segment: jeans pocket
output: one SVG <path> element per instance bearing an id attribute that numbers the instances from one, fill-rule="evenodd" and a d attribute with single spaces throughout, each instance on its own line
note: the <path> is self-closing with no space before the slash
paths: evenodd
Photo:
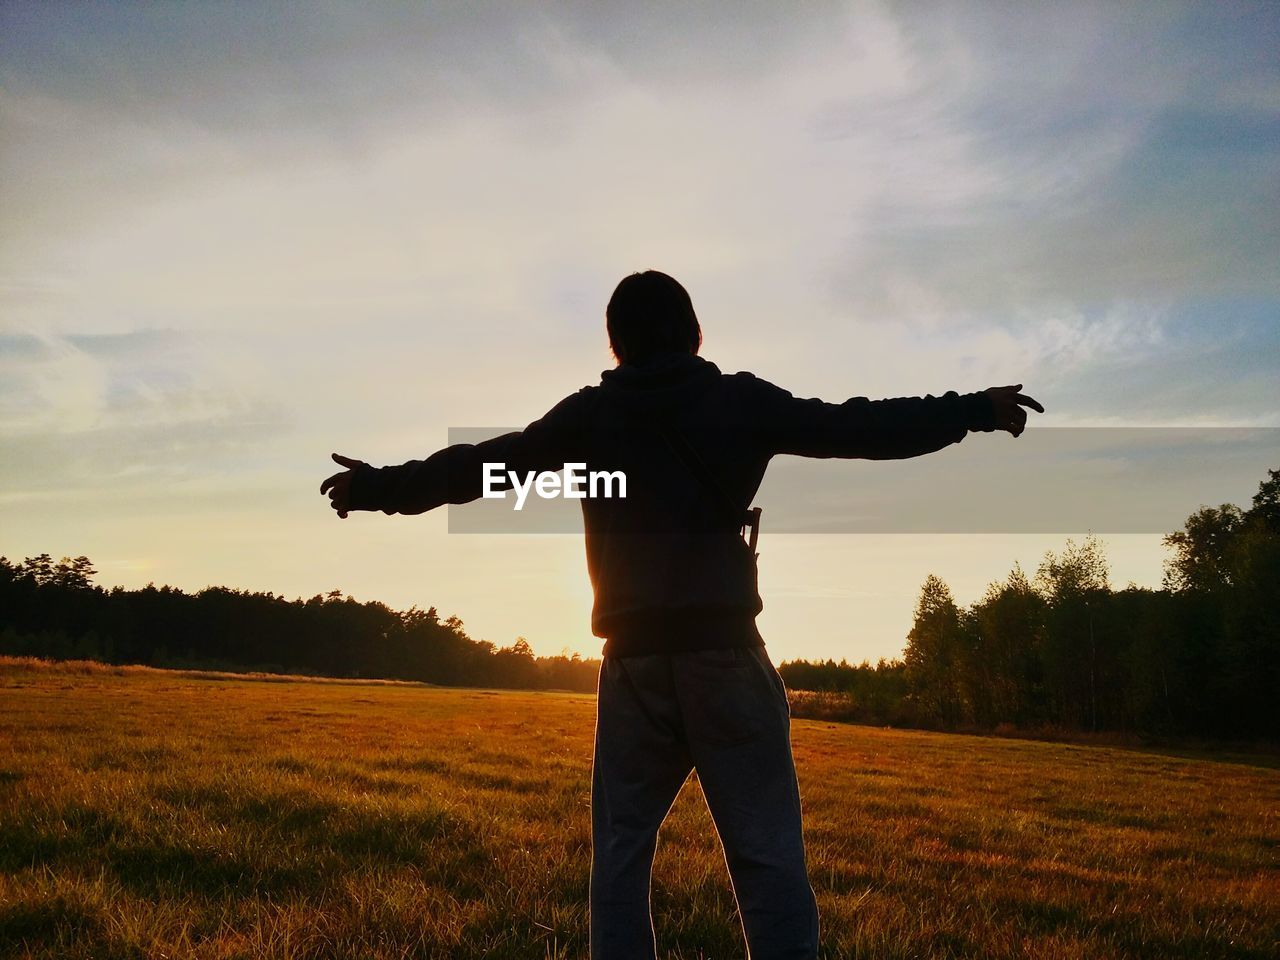
<path id="1" fill-rule="evenodd" d="M 770 708 L 771 693 L 746 648 L 727 648 L 694 652 L 682 655 L 678 677 L 686 732 L 690 739 L 720 746 L 729 746 L 749 742 L 759 737 L 766 727 L 766 713 Z"/>
<path id="2" fill-rule="evenodd" d="M 768 676 L 770 683 L 778 698 L 786 715 L 790 719 L 791 712 L 789 700 L 784 682 L 779 672 L 773 664 L 764 646 L 750 648 L 750 654 L 759 665 L 763 672 Z"/>

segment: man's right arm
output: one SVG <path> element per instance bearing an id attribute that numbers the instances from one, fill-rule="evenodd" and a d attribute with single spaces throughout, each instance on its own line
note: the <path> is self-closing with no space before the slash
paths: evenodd
<path id="1" fill-rule="evenodd" d="M 479 444 L 456 444 L 443 448 L 427 458 L 379 468 L 364 463 L 352 473 L 348 509 L 410 515 L 420 514 L 445 504 L 459 504 L 473 501 L 482 495 L 481 477 L 483 463 L 491 460 L 500 461 L 502 456 L 496 452 L 510 434 Z"/>
<path id="2" fill-rule="evenodd" d="M 544 416 L 521 431 L 515 431 L 475 444 L 454 444 L 440 450 L 425 459 L 379 468 L 361 464 L 352 470 L 348 494 L 349 510 L 381 511 L 388 514 L 419 514 L 446 504 L 463 504 L 482 498 L 484 490 L 484 463 L 504 463 L 507 469 L 522 473 L 560 469 L 565 462 L 578 459 L 574 452 L 581 433 L 582 391 L 563 400 Z"/>

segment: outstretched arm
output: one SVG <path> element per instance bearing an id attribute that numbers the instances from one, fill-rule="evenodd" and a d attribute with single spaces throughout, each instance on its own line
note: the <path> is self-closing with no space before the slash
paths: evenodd
<path id="1" fill-rule="evenodd" d="M 971 431 L 1007 431 L 1016 437 L 1026 428 L 1026 407 L 1044 412 L 1039 402 L 1021 393 L 1021 383 L 963 395 L 950 391 L 940 396 L 910 397 L 874 400 L 858 396 L 838 405 L 815 399 L 797 399 L 785 390 L 758 380 L 766 401 L 762 425 L 770 452 L 822 458 L 902 459 L 930 453 L 962 440 Z"/>
<path id="2" fill-rule="evenodd" d="M 573 454 L 580 432 L 581 393 L 568 397 L 543 417 L 524 429 L 475 444 L 453 444 L 422 460 L 412 460 L 402 464 L 380 468 L 334 453 L 333 460 L 347 469 L 326 479 L 320 487 L 340 519 L 352 510 L 379 510 L 388 514 L 419 514 L 448 503 L 459 504 L 479 499 L 483 493 L 483 463 L 499 461 L 520 472 L 556 469 L 575 458 Z"/>

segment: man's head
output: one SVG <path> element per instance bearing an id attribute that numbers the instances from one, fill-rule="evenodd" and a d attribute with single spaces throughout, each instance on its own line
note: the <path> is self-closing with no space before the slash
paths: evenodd
<path id="1" fill-rule="evenodd" d="M 641 364 L 664 354 L 697 354 L 702 341 L 701 330 L 689 295 L 683 286 L 669 275 L 658 271 L 649 270 L 625 277 L 616 288 L 606 308 L 606 323 L 611 349 L 619 364 Z"/>

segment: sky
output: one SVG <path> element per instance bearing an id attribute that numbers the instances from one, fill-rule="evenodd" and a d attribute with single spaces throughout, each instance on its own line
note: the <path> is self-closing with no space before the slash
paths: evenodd
<path id="1" fill-rule="evenodd" d="M 227 585 L 305 597 L 333 589 L 400 607 L 433 605 L 499 646 L 525 636 L 537 652 L 598 654 L 580 537 L 451 533 L 444 510 L 412 519 L 362 513 L 339 523 L 317 491 L 333 450 L 380 465 L 424 457 L 447 442 L 449 428 L 526 425 L 610 366 L 602 309 L 619 278 L 646 267 L 669 271 L 689 288 L 704 329 L 704 355 L 726 371 L 749 370 L 804 397 L 911 396 L 1019 382 L 1048 409 L 1030 430 L 1143 428 L 1273 428 L 1224 470 L 1201 448 L 1176 448 L 1161 470 L 1170 479 L 1198 467 L 1185 506 L 1248 501 L 1276 454 L 1280 395 L 1280 7 L 1273 3 L 339 4 L 69 4 L 4 2 L 0 21 L 0 554 L 90 555 L 104 584 Z M 1053 518 L 1052 488 L 1110 491 L 1103 473 L 1067 475 L 1007 435 L 973 434 L 960 446 L 991 450 L 992 486 L 948 484 L 949 451 L 905 464 L 845 463 L 851 498 L 888 478 L 915 478 L 914 495 L 985 517 L 1010 463 L 1044 508 L 1034 531 L 990 523 L 962 532 L 820 533 L 821 526 L 768 528 L 792 486 L 765 480 L 760 625 L 774 657 L 882 658 L 900 653 L 922 581 L 934 572 L 967 604 L 1017 564 L 1032 572 L 1044 554 L 1092 531 L 1105 542 L 1113 584 L 1160 585 L 1164 526 L 1116 532 Z M 1124 474 L 1136 458 L 1115 451 L 1086 459 Z"/>

